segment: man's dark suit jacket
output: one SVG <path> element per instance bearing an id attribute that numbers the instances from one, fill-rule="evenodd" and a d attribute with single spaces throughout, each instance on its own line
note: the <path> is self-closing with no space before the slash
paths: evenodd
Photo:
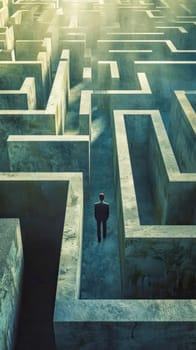
<path id="1" fill-rule="evenodd" d="M 95 217 L 97 221 L 106 221 L 108 219 L 109 215 L 109 204 L 105 202 L 97 202 L 97 204 L 96 202 L 94 206 L 95 212 Z"/>

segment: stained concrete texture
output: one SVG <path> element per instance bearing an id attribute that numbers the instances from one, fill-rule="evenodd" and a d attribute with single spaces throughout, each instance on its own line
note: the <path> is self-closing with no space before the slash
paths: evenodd
<path id="1" fill-rule="evenodd" d="M 23 273 L 23 252 L 19 219 L 0 219 L 0 241 L 1 239 L 0 248 L 0 309 L 1 313 L 0 318 L 0 348 L 9 350 L 13 349 L 18 329 L 18 318 L 21 299 L 21 289 Z"/>

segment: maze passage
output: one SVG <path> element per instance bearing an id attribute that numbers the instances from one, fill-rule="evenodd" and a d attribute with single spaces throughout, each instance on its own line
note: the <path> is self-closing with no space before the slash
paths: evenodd
<path id="1" fill-rule="evenodd" d="M 79 349 L 88 350 L 191 349 L 196 349 L 195 321 L 196 272 L 196 101 L 196 0 L 74 0 L 44 1 L 2 0 L 0 6 L 0 238 L 0 349 L 28 350 L 50 350 Z M 94 206 L 100 192 L 104 192 L 106 201 L 111 205 L 106 239 L 97 242 Z"/>

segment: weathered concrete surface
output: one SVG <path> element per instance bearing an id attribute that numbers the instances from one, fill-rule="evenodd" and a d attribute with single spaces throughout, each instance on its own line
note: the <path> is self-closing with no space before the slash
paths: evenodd
<path id="1" fill-rule="evenodd" d="M 5 49 L 6 50 L 12 50 L 14 47 L 14 35 L 13 26 L 11 25 L 12 26 L 8 25 L 10 26 L 1 27 L 0 30 L 0 36 L 1 48 Z"/>
<path id="2" fill-rule="evenodd" d="M 130 238 L 126 238 L 125 245 L 126 286 L 125 296 L 129 298 L 164 299 L 164 298 L 171 299 L 194 299 L 196 291 L 195 282 L 195 272 L 196 248 L 194 230 L 193 225 L 189 235 L 185 226 L 181 233 L 183 233 L 185 238 L 175 237 L 175 231 L 180 232 L 176 228 L 170 230 L 173 238 L 150 238 L 148 234 L 148 230 L 151 234 L 151 226 L 144 228 L 143 233 L 140 227 L 140 237 Z M 130 230 L 130 232 L 137 231 L 133 226 Z M 164 229 L 161 235 L 164 237 Z M 157 226 L 157 232 L 160 231 Z"/>
<path id="3" fill-rule="evenodd" d="M 63 324 L 59 325 L 57 349 L 60 350 L 64 350 L 69 342 L 71 349 L 86 349 L 91 350 L 95 349 L 97 350 L 101 349 L 106 350 L 110 349 L 121 350 L 125 350 L 132 348 L 135 350 L 146 349 L 148 350 L 158 348 L 161 350 L 167 349 L 171 350 L 176 349 L 181 347 L 188 348 L 194 347 L 195 339 L 195 330 L 194 325 L 188 322 L 181 323 L 171 322 L 164 322 L 160 323 L 148 322 L 141 323 L 133 322 L 91 322 L 79 322 Z M 106 309 L 110 313 L 110 308 Z M 64 339 L 62 336 L 64 333 Z"/>
<path id="4" fill-rule="evenodd" d="M 49 65 L 52 58 L 51 55 L 51 38 L 46 37 L 42 40 L 16 40 L 15 47 L 15 56 L 16 60 L 21 61 L 19 60 L 24 60 L 29 61 L 36 60 L 39 53 L 40 52 L 46 52 L 47 54 L 47 60 Z"/>
<path id="5" fill-rule="evenodd" d="M 115 180 L 117 184 L 117 200 L 119 204 L 119 240 L 121 256 L 121 269 L 122 287 L 126 296 L 133 297 L 189 297 L 193 298 L 195 294 L 195 284 L 194 269 L 196 249 L 194 242 L 195 233 L 194 220 L 194 196 L 195 174 L 183 174 L 179 172 L 178 166 L 160 118 L 156 111 L 126 111 L 114 111 L 114 127 L 116 147 L 116 167 Z M 174 206 L 174 200 L 181 196 L 181 192 L 188 192 L 189 199 L 185 196 Z M 189 226 L 185 227 L 175 225 L 176 217 L 186 226 L 188 216 L 190 221 Z M 140 177 L 144 173 L 147 180 L 144 189 Z M 145 289 L 145 277 L 152 287 Z M 148 114 L 152 115 L 152 124 L 147 122 Z M 173 277 L 171 286 L 170 276 L 173 271 L 177 274 Z M 164 220 L 171 226 L 157 226 L 161 223 L 164 224 Z M 148 172 L 144 170 L 146 161 Z M 151 151 L 144 152 L 149 146 Z M 156 158 L 156 167 L 152 164 Z M 125 124 L 123 115 L 128 120 Z M 168 258 L 164 258 L 165 251 Z M 126 169 L 130 169 L 128 175 Z M 171 244 L 169 238 L 173 239 Z M 153 265 L 157 267 L 159 262 L 158 270 Z M 190 191 L 187 191 L 189 185 Z"/>
<path id="6" fill-rule="evenodd" d="M 71 40 L 60 40 L 59 43 L 59 51 L 60 55 L 62 51 L 64 49 L 69 49 L 70 51 L 70 76 L 71 86 L 75 85 L 80 82 L 82 81 L 83 65 L 84 56 L 86 41 L 85 43 L 85 40 L 72 39 L 74 40 L 69 39 Z M 80 52 L 80 55 L 78 55 L 78 52 Z"/>
<path id="7" fill-rule="evenodd" d="M 0 348 L 3 350 L 11 350 L 13 349 L 18 327 L 18 320 L 19 308 L 21 300 L 21 291 L 23 272 L 23 252 L 21 234 L 19 220 L 17 219 L 0 219 Z"/>
<path id="8" fill-rule="evenodd" d="M 2 137 L 1 136 L 0 147 L 1 151 L 0 156 L 1 161 L 0 162 L 0 167 L 1 171 L 9 171 L 9 164 L 7 146 L 6 142 L 9 135 L 16 134 L 16 135 L 25 134 L 38 134 L 43 135 L 41 134 L 56 135 L 56 114 L 48 114 L 44 111 L 36 110 L 2 110 L 0 112 L 0 130 Z"/>
<path id="9" fill-rule="evenodd" d="M 191 104 L 190 99 L 191 97 L 195 99 L 196 95 L 196 91 L 190 91 L 186 93 L 185 91 L 175 91 L 175 96 L 173 97 L 173 101 L 169 118 L 169 128 L 168 132 L 176 157 L 181 172 L 188 173 L 196 173 L 196 144 L 195 140 L 196 130 L 196 109 L 194 104 Z M 189 154 L 189 157 L 186 155 Z"/>
<path id="10" fill-rule="evenodd" d="M 31 109 L 31 110 L 36 108 L 36 97 L 35 86 L 35 82 L 34 78 L 26 78 L 23 83 L 20 89 L 18 90 L 0 90 L 0 109 L 4 110 L 8 109 L 9 110 L 13 109 L 14 110 L 23 110 Z"/>
<path id="11" fill-rule="evenodd" d="M 81 272 L 82 254 L 83 238 L 82 234 L 83 228 L 83 191 L 81 177 L 76 174 L 72 175 L 68 194 L 64 226 L 62 240 L 57 285 L 57 290 L 56 295 L 54 317 L 56 318 L 64 303 L 65 299 L 72 301 L 80 297 Z"/>
<path id="12" fill-rule="evenodd" d="M 44 63 L 45 57 L 40 57 L 40 60 L 34 61 L 23 61 L 13 62 L 5 61 L 7 62 L 0 61 L 0 81 L 1 89 L 13 89 L 14 85 L 16 89 L 20 88 L 24 80 L 28 76 L 35 78 L 36 92 L 37 107 L 40 109 L 44 108 L 45 104 L 48 94 L 48 79 L 49 81 L 48 72 L 48 68 Z"/>
<path id="13" fill-rule="evenodd" d="M 90 176 L 90 157 L 89 136 L 85 135 L 75 135 L 70 136 L 66 135 L 62 136 L 28 136 L 9 136 L 8 141 L 8 147 L 10 167 L 10 171 L 36 171 L 34 172 L 41 171 L 62 172 L 66 170 L 72 172 L 83 172 L 84 176 L 86 190 Z"/>
<path id="14" fill-rule="evenodd" d="M 52 86 L 47 103 L 46 108 L 42 110 L 34 110 L 37 105 L 36 96 L 36 89 L 37 85 L 35 83 L 36 79 L 32 78 L 26 78 L 21 87 L 17 78 L 14 82 L 15 89 L 19 89 L 19 91 L 7 90 L 2 90 L 3 102 L 0 97 L 0 101 L 5 104 L 1 107 L 8 108 L 0 110 L 0 129 L 2 136 L 0 145 L 1 151 L 1 171 L 9 171 L 8 154 L 6 143 L 7 137 L 11 134 L 48 134 L 62 134 L 64 131 L 65 119 L 69 97 L 70 90 L 69 87 L 69 53 L 63 50 L 62 55 L 62 60 L 58 63 L 57 71 Z M 12 84 L 13 80 L 7 76 L 7 81 L 4 81 L 3 89 L 13 88 Z M 20 98 L 18 102 L 18 95 L 23 97 L 24 101 Z M 11 107 L 16 107 L 12 111 Z M 26 106 L 29 110 L 25 110 Z M 15 100 L 12 99 L 14 95 Z"/>
<path id="15" fill-rule="evenodd" d="M 58 134 L 60 133 L 64 133 L 65 118 L 67 110 L 67 105 L 69 101 L 69 84 L 70 86 L 69 77 L 69 60 L 64 60 L 63 58 L 63 60 L 59 62 L 55 76 L 55 77 L 46 108 L 47 112 L 52 114 L 56 114 L 56 130 Z M 62 59 L 64 56 L 62 52 L 62 54 Z"/>
<path id="16" fill-rule="evenodd" d="M 31 345 L 31 349 L 42 348 L 48 348 L 54 346 L 54 340 L 52 326 L 52 319 L 56 288 L 58 267 L 61 247 L 61 242 L 64 224 L 65 212 L 67 199 L 68 187 L 70 185 L 69 191 L 73 191 L 71 187 L 72 178 L 77 180 L 79 188 L 82 188 L 82 178 L 80 174 L 62 173 L 25 173 L 9 173 L 0 175 L 0 196 L 1 200 L 0 213 L 1 217 L 19 217 L 21 222 L 21 229 L 24 252 L 24 270 L 23 301 L 21 311 L 17 344 L 18 349 L 26 348 Z M 74 205 L 74 193 L 72 199 L 71 205 Z M 80 206 L 80 198 L 77 198 L 78 204 Z"/>

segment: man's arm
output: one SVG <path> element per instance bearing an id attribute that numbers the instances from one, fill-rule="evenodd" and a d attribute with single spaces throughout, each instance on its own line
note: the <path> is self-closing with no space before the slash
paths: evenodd
<path id="1" fill-rule="evenodd" d="M 97 221 L 97 207 L 95 203 L 94 205 L 94 215 Z"/>

